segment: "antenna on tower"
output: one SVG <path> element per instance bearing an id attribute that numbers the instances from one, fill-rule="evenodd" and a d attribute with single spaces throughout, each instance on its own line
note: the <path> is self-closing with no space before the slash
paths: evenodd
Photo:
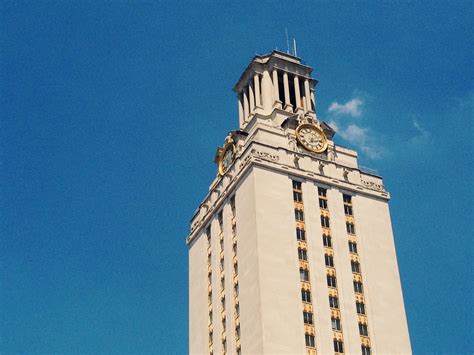
<path id="1" fill-rule="evenodd" d="M 290 46 L 289 41 L 288 30 L 289 29 L 285 28 L 286 37 L 287 47 L 287 54 L 290 54 Z"/>
<path id="2" fill-rule="evenodd" d="M 297 51 L 296 40 L 297 39 L 293 38 L 293 52 L 294 52 L 293 54 L 296 58 L 297 56 Z"/>

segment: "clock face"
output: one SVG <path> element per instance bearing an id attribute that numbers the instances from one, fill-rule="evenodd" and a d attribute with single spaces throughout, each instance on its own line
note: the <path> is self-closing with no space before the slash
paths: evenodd
<path id="1" fill-rule="evenodd" d="M 327 148 L 327 140 L 323 132 L 317 127 L 311 124 L 302 124 L 297 128 L 296 132 L 296 136 L 299 143 L 309 150 L 316 153 L 320 153 L 324 152 Z"/>
<path id="2" fill-rule="evenodd" d="M 219 163 L 219 173 L 220 175 L 224 175 L 227 170 L 228 170 L 234 159 L 235 155 L 235 148 L 234 144 L 227 144 L 224 148 Z"/>

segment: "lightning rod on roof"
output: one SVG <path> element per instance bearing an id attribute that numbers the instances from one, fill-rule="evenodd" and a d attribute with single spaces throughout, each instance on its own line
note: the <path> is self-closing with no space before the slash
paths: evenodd
<path id="1" fill-rule="evenodd" d="M 296 40 L 297 39 L 293 38 L 293 52 L 294 52 L 293 54 L 296 58 L 297 56 L 297 51 Z"/>
<path id="2" fill-rule="evenodd" d="M 287 54 L 290 54 L 290 48 L 289 41 L 288 30 L 289 29 L 285 28 L 286 37 L 287 47 Z"/>

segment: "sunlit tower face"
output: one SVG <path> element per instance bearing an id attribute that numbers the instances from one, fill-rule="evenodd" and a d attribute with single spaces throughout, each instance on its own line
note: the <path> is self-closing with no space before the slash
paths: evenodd
<path id="1" fill-rule="evenodd" d="M 190 353 L 230 354 L 320 353 L 361 353 L 367 355 L 375 353 L 411 353 L 388 205 L 389 195 L 380 176 L 359 168 L 356 151 L 336 145 L 333 140 L 335 130 L 317 117 L 315 92 L 318 81 L 312 77 L 312 69 L 295 56 L 275 51 L 268 55 L 254 57 L 233 88 L 237 95 L 238 127 L 229 133 L 215 153 L 216 177 L 193 217 L 187 243 L 189 247 L 189 309 Z"/>

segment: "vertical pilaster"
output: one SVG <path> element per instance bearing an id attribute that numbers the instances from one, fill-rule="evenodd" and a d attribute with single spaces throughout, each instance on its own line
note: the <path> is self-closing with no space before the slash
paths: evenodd
<path id="1" fill-rule="evenodd" d="M 262 95 L 263 107 L 264 109 L 267 114 L 271 112 L 273 102 L 272 101 L 272 81 L 270 75 L 270 74 L 266 69 L 263 73 L 262 80 Z"/>
<path id="2" fill-rule="evenodd" d="M 310 80 L 306 79 L 304 80 L 305 98 L 305 107 L 306 105 L 305 111 L 312 111 L 311 104 L 311 95 L 309 81 Z"/>
<path id="3" fill-rule="evenodd" d="M 244 123 L 248 121 L 249 111 L 249 103 L 248 99 L 247 88 L 244 88 L 243 93 L 244 118 Z"/>
<path id="4" fill-rule="evenodd" d="M 290 101 L 289 82 L 288 78 L 288 74 L 285 72 L 283 73 L 284 91 L 285 101 L 284 105 L 284 109 L 288 111 L 292 112 L 292 105 Z"/>
<path id="5" fill-rule="evenodd" d="M 298 76 L 295 75 L 294 78 L 295 97 L 296 105 L 296 112 L 298 113 L 302 111 L 303 109 L 301 105 L 301 98 L 300 91 L 299 80 Z"/>
<path id="6" fill-rule="evenodd" d="M 244 122 L 244 112 L 243 103 L 242 94 L 239 94 L 238 97 L 238 105 L 239 123 L 240 127 L 242 127 Z"/>
<path id="7" fill-rule="evenodd" d="M 273 97 L 274 95 L 273 104 L 274 106 L 281 109 L 282 107 L 282 103 L 279 98 L 279 92 L 278 77 L 278 73 L 277 69 L 273 69 L 272 75 L 273 77 Z"/>

